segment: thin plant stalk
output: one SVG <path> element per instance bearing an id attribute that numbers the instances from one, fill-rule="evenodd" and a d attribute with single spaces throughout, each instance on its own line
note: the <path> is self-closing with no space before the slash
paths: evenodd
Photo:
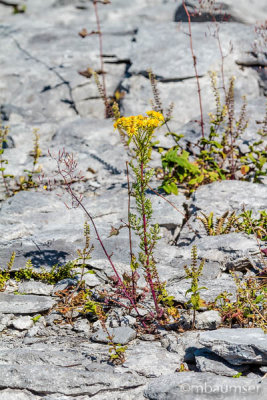
<path id="1" fill-rule="evenodd" d="M 100 63 L 100 67 L 102 78 L 102 83 L 103 95 L 105 100 L 105 104 L 108 103 L 107 96 L 104 67 L 103 54 L 103 36 L 102 34 L 100 20 L 98 10 L 97 0 L 94 0 L 93 2 L 96 19 L 97 27 L 97 31 L 99 39 L 99 49 Z M 108 112 L 107 105 L 105 108 L 106 119 L 107 118 L 109 113 Z"/>
<path id="2" fill-rule="evenodd" d="M 198 72 L 197 67 L 197 60 L 196 56 L 194 52 L 193 43 L 193 39 L 191 25 L 191 19 L 190 14 L 185 3 L 185 1 L 183 1 L 183 6 L 185 10 L 188 20 L 188 24 L 190 43 L 190 48 L 192 56 L 193 62 L 193 66 L 194 68 L 197 85 L 198 96 L 199 100 L 200 114 L 200 120 L 201 132 L 203 139 L 204 137 L 204 124 L 203 111 L 202 102 L 201 89 L 200 85 Z"/>
<path id="3" fill-rule="evenodd" d="M 129 249 L 130 253 L 131 267 L 133 267 L 134 257 L 133 251 L 132 248 L 132 236 L 130 220 L 130 216 L 131 198 L 130 182 L 129 177 L 129 163 L 130 162 L 126 161 L 127 182 L 128 190 L 128 222 L 129 242 Z M 136 301 L 136 295 L 135 278 L 135 274 L 133 270 L 132 271 L 132 294 L 135 301 Z"/>
<path id="4" fill-rule="evenodd" d="M 142 209 L 143 229 L 144 243 L 144 247 L 146 258 L 146 264 L 145 268 L 146 268 L 147 279 L 151 289 L 151 292 L 155 306 L 156 312 L 157 312 L 157 316 L 160 317 L 160 310 L 159 310 L 157 297 L 150 269 L 150 250 L 148 249 L 147 240 L 147 229 L 146 216 L 144 204 L 144 201 L 142 201 Z M 144 183 L 144 166 L 142 161 L 141 163 L 141 186 L 142 198 L 143 200 L 145 196 Z"/>
<path id="5" fill-rule="evenodd" d="M 86 208 L 83 204 L 81 199 L 76 195 L 71 186 L 71 184 L 67 178 L 67 176 L 71 177 L 71 173 L 68 170 L 68 166 L 66 169 L 62 169 L 60 163 L 62 159 L 62 156 L 66 155 L 64 149 L 59 155 L 58 159 L 52 156 L 49 151 L 50 158 L 51 156 L 57 163 L 57 172 L 63 180 L 65 186 L 65 190 L 68 192 L 71 197 L 83 210 L 91 222 L 95 232 L 98 240 L 104 253 L 108 260 L 115 274 L 121 289 L 126 298 L 130 301 L 137 314 L 140 319 L 143 326 L 146 330 L 147 327 L 140 315 L 134 300 L 128 292 L 126 287 L 119 275 L 114 264 L 113 263 L 111 257 L 108 253 L 99 234 L 99 233 L 93 218 Z"/>

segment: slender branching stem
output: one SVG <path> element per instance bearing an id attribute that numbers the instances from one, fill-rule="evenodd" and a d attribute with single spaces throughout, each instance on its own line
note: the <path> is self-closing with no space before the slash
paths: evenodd
<path id="1" fill-rule="evenodd" d="M 158 317 L 160 317 L 160 312 L 156 293 L 150 269 L 150 253 L 148 248 L 147 231 L 147 226 L 145 209 L 144 202 L 145 193 L 144 182 L 144 165 L 142 161 L 140 166 L 141 172 L 141 187 L 142 209 L 143 229 L 144 245 L 144 249 L 146 257 L 146 263 L 145 268 L 148 282 L 150 286 L 151 290 L 151 292 L 155 306 L 156 312 Z"/>
<path id="2" fill-rule="evenodd" d="M 133 269 L 134 253 L 133 255 L 132 244 L 132 235 L 130 219 L 131 198 L 131 192 L 129 176 L 129 163 L 130 162 L 126 161 L 127 182 L 128 190 L 128 222 L 129 242 L 129 248 L 130 254 L 131 266 Z M 136 301 L 136 296 L 135 277 L 135 272 L 132 268 L 132 294 L 135 301 Z"/>
<path id="3" fill-rule="evenodd" d="M 203 111 L 202 102 L 201 89 L 200 85 L 198 72 L 197 67 L 197 59 L 195 53 L 194 54 L 193 39 L 191 25 L 191 17 L 187 7 L 185 3 L 185 1 L 183 1 L 183 6 L 185 10 L 188 20 L 188 24 L 190 43 L 190 48 L 192 56 L 193 61 L 193 65 L 195 73 L 195 75 L 197 83 L 197 88 L 199 101 L 200 113 L 200 121 L 202 137 L 204 137 L 204 124 Z"/>
<path id="4" fill-rule="evenodd" d="M 102 35 L 100 20 L 98 10 L 97 0 L 94 0 L 93 2 L 96 20 L 97 26 L 97 31 L 99 39 L 99 50 L 100 62 L 100 66 L 102 78 L 102 83 L 103 93 L 105 101 L 105 104 L 108 104 L 107 94 L 105 78 L 104 64 L 103 57 L 103 33 Z M 109 111 L 106 105 L 105 109 L 106 119 L 109 115 Z"/>
<path id="5" fill-rule="evenodd" d="M 134 299 L 132 295 L 128 293 L 127 288 L 119 275 L 113 262 L 112 263 L 111 255 L 109 255 L 100 236 L 97 228 L 93 218 L 84 205 L 82 201 L 75 193 L 72 188 L 68 178 L 71 176 L 71 172 L 68 170 L 68 166 L 65 170 L 61 168 L 61 162 L 60 158 L 62 154 L 67 154 L 63 152 L 59 157 L 59 160 L 52 157 L 49 151 L 49 155 L 56 160 L 57 164 L 57 173 L 62 177 L 66 191 L 71 197 L 83 210 L 91 222 L 101 247 L 113 270 L 116 276 L 119 285 L 124 295 L 128 299 L 135 310 L 145 330 L 147 327 L 139 313 Z"/>

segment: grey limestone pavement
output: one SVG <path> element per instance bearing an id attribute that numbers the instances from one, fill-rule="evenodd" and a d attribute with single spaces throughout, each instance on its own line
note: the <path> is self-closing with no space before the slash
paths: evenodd
<path id="1" fill-rule="evenodd" d="M 62 278 L 57 284 L 38 282 L 32 279 L 16 281 L 16 274 L 30 259 L 33 271 L 46 273 L 55 265 L 61 266 L 77 258 L 77 249 L 84 248 L 83 227 L 85 215 L 81 208 L 65 208 L 68 201 L 59 184 L 55 190 L 45 190 L 47 180 L 36 189 L 19 191 L 8 199 L 0 177 L 0 268 L 5 270 L 13 251 L 16 255 L 5 290 L 0 293 L 0 400 L 176 400 L 180 398 L 191 400 L 222 399 L 251 400 L 264 399 L 267 393 L 266 381 L 267 351 L 266 334 L 259 328 L 226 328 L 218 311 L 208 309 L 207 304 L 214 301 L 222 292 L 230 292 L 235 300 L 238 291 L 230 270 L 234 270 L 241 278 L 262 268 L 259 246 L 254 236 L 236 232 L 215 236 L 207 236 L 196 218 L 200 212 L 220 216 L 228 210 L 240 213 L 245 206 L 255 214 L 267 208 L 266 177 L 262 184 L 242 181 L 221 181 L 202 186 L 189 198 L 183 193 L 168 196 L 180 213 L 152 191 L 148 194 L 154 209 L 152 224 L 159 223 L 161 236 L 154 254 L 160 280 L 166 283 L 166 289 L 180 309 L 180 322 L 158 328 L 156 336 L 137 330 L 138 314 L 144 316 L 153 307 L 149 299 L 129 314 L 119 304 L 110 310 L 106 324 L 115 344 L 127 347 L 124 365 L 112 365 L 109 361 L 109 337 L 100 322 L 90 314 L 75 310 L 64 319 L 58 309 L 60 292 L 77 285 L 80 270 L 71 278 Z M 121 276 L 129 271 L 130 256 L 127 229 L 120 229 L 119 235 L 111 235 L 111 229 L 118 228 L 128 217 L 128 194 L 125 162 L 129 159 L 119 135 L 114 131 L 111 119 L 105 119 L 104 104 L 90 69 L 100 70 L 99 47 L 93 0 L 0 0 L 0 121 L 9 128 L 3 159 L 8 159 L 5 173 L 19 177 L 32 169 L 33 130 L 37 128 L 42 152 L 38 163 L 47 178 L 54 179 L 55 164 L 47 154 L 56 155 L 63 147 L 77 158 L 83 179 L 75 183 L 75 189 L 83 198 L 84 204 L 91 212 L 105 246 Z M 152 69 L 158 81 L 157 85 L 165 111 L 173 101 L 173 116 L 169 123 L 170 131 L 185 134 L 181 141 L 185 147 L 200 138 L 198 95 L 190 45 L 189 28 L 181 0 L 111 0 L 110 4 L 97 4 L 103 35 L 103 59 L 107 93 L 111 98 L 120 95 L 120 109 L 123 115 L 140 114 L 151 108 L 152 92 L 147 70 Z M 215 103 L 209 75 L 210 70 L 221 74 L 221 57 L 214 29 L 218 26 L 224 58 L 224 74 L 227 85 L 231 76 L 236 75 L 235 91 L 236 113 L 242 108 L 242 96 L 246 94 L 249 125 L 237 144 L 244 154 L 256 139 L 255 133 L 264 117 L 267 91 L 266 78 L 266 35 L 260 38 L 254 28 L 266 20 L 267 6 L 265 0 L 221 0 L 211 15 L 212 1 L 204 1 L 201 15 L 192 15 L 192 32 L 203 99 L 205 135 L 208 127 L 208 113 L 215 111 Z M 88 262 L 89 272 L 84 278 L 86 288 L 97 299 L 101 290 L 109 290 L 113 272 L 94 233 L 91 228 L 92 258 Z M 200 293 L 206 305 L 196 312 L 195 330 L 192 330 L 192 311 L 185 307 L 189 299 L 190 282 L 186 279 L 184 266 L 189 265 L 192 245 L 197 245 L 199 260 L 206 259 L 199 285 L 209 288 Z M 159 147 L 168 148 L 175 144 L 161 127 L 158 133 Z M 156 168 L 161 166 L 160 153 L 153 151 L 151 165 Z M 198 0 L 187 0 L 187 6 L 190 12 L 200 5 Z M 147 283 L 139 268 L 139 284 L 145 291 Z M 132 236 L 133 251 L 138 252 L 139 246 L 138 237 Z M 158 188 L 159 180 L 153 177 L 152 188 Z M 84 29 L 90 34 L 83 38 L 78 34 Z"/>

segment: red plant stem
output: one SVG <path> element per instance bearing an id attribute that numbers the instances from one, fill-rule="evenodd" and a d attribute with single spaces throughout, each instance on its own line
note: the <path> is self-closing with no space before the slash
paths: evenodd
<path id="1" fill-rule="evenodd" d="M 204 126 L 203 111 L 202 102 L 201 89 L 200 85 L 198 72 L 197 67 L 197 59 L 194 52 L 193 43 L 192 33 L 191 24 L 191 19 L 190 14 L 188 10 L 184 1 L 183 2 L 183 6 L 185 10 L 188 20 L 189 33 L 190 41 L 190 46 L 193 62 L 194 69 L 195 71 L 195 75 L 197 83 L 198 93 L 200 112 L 200 121 L 202 137 L 204 138 Z"/>
<path id="2" fill-rule="evenodd" d="M 97 27 L 97 31 L 99 39 L 99 43 L 100 63 L 100 68 L 102 77 L 103 95 L 104 93 L 105 104 L 107 101 L 107 95 L 105 79 L 104 67 L 103 56 L 103 46 L 102 33 L 101 28 L 99 15 L 98 11 L 97 0 L 94 0 L 93 3 L 95 12 Z M 106 105 L 106 118 L 108 115 L 108 110 Z"/>
<path id="3" fill-rule="evenodd" d="M 146 263 L 145 268 L 148 281 L 149 285 L 150 285 L 151 291 L 155 306 L 158 318 L 160 315 L 160 310 L 159 310 L 157 298 L 152 278 L 149 265 L 149 254 L 147 238 L 147 228 L 146 215 L 144 207 L 143 196 L 144 198 L 144 169 L 143 162 L 141 162 L 141 182 L 142 202 L 142 213 L 143 225 L 144 243 L 144 247 L 146 258 Z"/>
<path id="4" fill-rule="evenodd" d="M 131 197 L 130 199 L 131 194 L 129 176 L 129 169 L 128 167 L 129 163 L 130 162 L 126 161 L 127 180 L 128 190 L 128 223 L 129 241 L 129 245 L 131 264 L 132 264 L 134 256 L 132 249 L 132 239 L 131 230 L 130 217 L 130 213 Z M 132 294 L 135 301 L 136 301 L 136 294 L 135 279 L 134 272 L 132 269 Z"/>
<path id="5" fill-rule="evenodd" d="M 139 313 L 133 300 L 129 294 L 128 293 L 126 288 L 117 271 L 113 263 L 109 254 L 108 254 L 106 249 L 101 239 L 94 221 L 92 217 L 78 198 L 69 186 L 68 185 L 68 189 L 70 190 L 71 197 L 72 196 L 82 208 L 90 220 L 93 226 L 99 242 L 111 266 L 116 276 L 124 294 L 131 303 L 138 315 L 140 317 Z"/>
<path id="6" fill-rule="evenodd" d="M 144 328 L 147 329 L 147 327 L 139 313 L 135 303 L 133 299 L 128 293 L 127 289 L 124 284 L 119 275 L 111 259 L 111 257 L 108 253 L 101 239 L 94 221 L 92 217 L 85 207 L 82 202 L 76 195 L 73 191 L 62 170 L 60 166 L 59 161 L 57 161 L 58 168 L 58 172 L 61 176 L 63 179 L 66 186 L 66 190 L 82 209 L 90 220 L 92 224 L 96 234 L 98 240 L 111 266 L 117 278 L 123 292 L 125 296 L 130 302 L 134 308 Z"/>

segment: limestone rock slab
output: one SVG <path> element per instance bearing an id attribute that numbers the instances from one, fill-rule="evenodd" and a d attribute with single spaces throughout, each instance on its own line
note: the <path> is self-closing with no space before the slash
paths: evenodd
<path id="1" fill-rule="evenodd" d="M 16 295 L 0 293 L 0 312 L 4 314 L 8 314 L 12 313 L 17 314 L 31 314 L 46 311 L 50 309 L 56 303 L 53 299 L 46 296 L 26 295 Z"/>
<path id="2" fill-rule="evenodd" d="M 267 338 L 263 331 L 259 328 L 245 328 L 231 329 L 223 328 L 216 331 L 200 333 L 199 342 L 206 347 L 232 364 L 236 365 L 249 364 L 254 364 L 267 365 Z"/>

